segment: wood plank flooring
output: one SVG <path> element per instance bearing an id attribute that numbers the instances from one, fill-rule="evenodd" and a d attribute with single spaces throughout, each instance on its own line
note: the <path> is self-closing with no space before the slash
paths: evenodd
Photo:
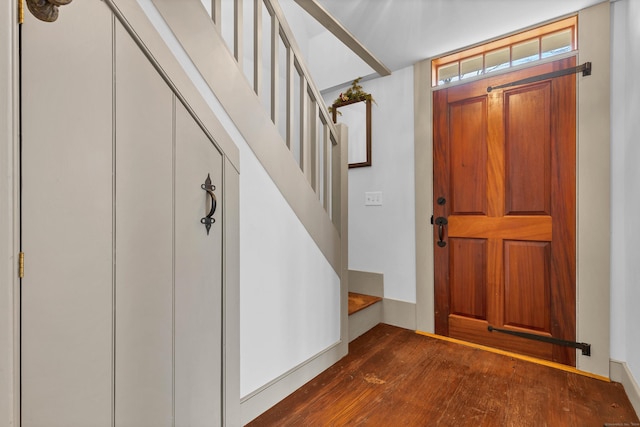
<path id="1" fill-rule="evenodd" d="M 420 335 L 408 330 L 382 324 L 350 343 L 350 354 L 247 425 L 252 426 L 518 426 L 573 426 L 640 425 L 639 420 L 620 384 L 606 382 L 461 345 Z"/>

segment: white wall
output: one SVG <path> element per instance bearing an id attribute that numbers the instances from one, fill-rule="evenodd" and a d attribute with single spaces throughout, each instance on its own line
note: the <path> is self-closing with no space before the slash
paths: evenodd
<path id="1" fill-rule="evenodd" d="M 313 77 L 315 85 L 321 90 L 328 89 L 341 84 L 353 78 L 352 76 L 367 76 L 376 72 L 349 48 L 328 31 L 293 0 L 278 0 L 294 35 L 298 46 L 309 70 Z"/>
<path id="2" fill-rule="evenodd" d="M 280 6 L 287 20 L 289 26 L 295 37 L 295 41 L 306 61 L 309 54 L 309 41 L 315 36 L 325 31 L 323 27 L 314 19 L 310 16 L 293 0 L 279 0 Z"/>
<path id="3" fill-rule="evenodd" d="M 310 71 L 314 77 L 314 81 L 319 89 L 323 90 L 337 86 L 347 82 L 355 76 L 368 76 L 376 72 L 358 56 L 339 40 L 331 32 L 324 32 L 309 40 L 309 53 L 307 59 Z"/>
<path id="4" fill-rule="evenodd" d="M 340 279 L 261 165 L 236 127 L 178 42 L 150 0 L 137 0 L 240 150 L 240 359 L 241 396 L 247 395 L 339 341 L 340 337 Z"/>
<path id="5" fill-rule="evenodd" d="M 349 269 L 384 274 L 384 297 L 414 303 L 416 299 L 415 226 L 413 91 L 413 66 L 395 72 L 389 76 L 360 83 L 364 91 L 371 93 L 376 102 L 372 107 L 372 166 L 349 169 Z M 383 206 L 364 206 L 365 192 L 381 190 L 383 197 Z M 337 91 L 324 94 L 328 106 L 346 87 Z"/>
<path id="6" fill-rule="evenodd" d="M 241 145 L 240 204 L 240 237 L 241 283 L 240 296 L 241 396 L 245 396 L 340 340 L 340 279 L 324 257 L 249 148 Z"/>
<path id="7" fill-rule="evenodd" d="M 638 137 L 640 132 L 640 84 L 637 71 L 640 67 L 640 2 L 633 0 L 621 0 L 612 4 L 613 11 L 612 34 L 612 104 L 611 108 L 612 124 L 612 248 L 611 253 L 612 269 L 611 332 L 611 358 L 626 361 L 636 381 L 640 379 L 640 312 L 640 214 L 640 167 L 640 141 Z"/>

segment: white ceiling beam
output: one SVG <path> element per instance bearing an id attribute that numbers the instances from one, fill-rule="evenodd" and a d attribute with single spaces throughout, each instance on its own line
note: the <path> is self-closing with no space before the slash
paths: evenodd
<path id="1" fill-rule="evenodd" d="M 391 70 L 387 67 L 379 60 L 361 43 L 337 20 L 321 5 L 315 0 L 293 0 L 335 36 L 381 76 L 387 76 L 391 74 Z"/>

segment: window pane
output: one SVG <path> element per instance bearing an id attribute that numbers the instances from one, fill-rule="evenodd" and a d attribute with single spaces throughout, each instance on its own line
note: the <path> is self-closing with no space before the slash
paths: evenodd
<path id="1" fill-rule="evenodd" d="M 542 57 L 543 58 L 570 51 L 572 50 L 572 29 L 568 29 L 542 37 L 541 43 Z"/>
<path id="2" fill-rule="evenodd" d="M 485 55 L 485 72 L 490 72 L 506 68 L 508 68 L 510 63 L 510 53 L 509 46 L 501 49 L 490 52 Z"/>
<path id="3" fill-rule="evenodd" d="M 459 79 L 458 62 L 445 65 L 438 68 L 438 85 L 460 80 Z"/>
<path id="4" fill-rule="evenodd" d="M 500 39 L 492 41 L 482 46 L 476 46 L 432 60 L 432 84 L 436 86 L 455 81 L 477 76 L 499 70 L 508 69 L 513 66 L 529 63 L 558 54 L 574 51 L 577 47 L 576 37 L 577 25 L 577 16 L 572 16 L 561 20 Z M 483 69 L 480 62 L 484 62 Z"/>
<path id="5" fill-rule="evenodd" d="M 539 39 L 534 39 L 512 46 L 512 66 L 514 66 L 522 64 L 540 59 L 539 56 Z"/>
<path id="6" fill-rule="evenodd" d="M 461 79 L 477 76 L 482 74 L 483 68 L 483 57 L 484 56 L 480 55 L 475 57 L 462 60 L 460 63 L 460 75 Z"/>

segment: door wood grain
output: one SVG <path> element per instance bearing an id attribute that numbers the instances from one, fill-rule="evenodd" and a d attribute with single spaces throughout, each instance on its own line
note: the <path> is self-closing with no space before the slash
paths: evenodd
<path id="1" fill-rule="evenodd" d="M 438 229 L 435 233 L 435 315 L 436 333 L 524 353 L 575 366 L 575 349 L 538 342 L 487 331 L 488 325 L 575 341 L 576 173 L 576 100 L 575 75 L 570 75 L 488 92 L 486 87 L 575 66 L 575 58 L 567 58 L 551 63 L 434 92 L 434 216 L 446 218 L 444 246 L 438 246 Z M 442 196 L 448 201 L 442 206 L 436 202 Z"/>

